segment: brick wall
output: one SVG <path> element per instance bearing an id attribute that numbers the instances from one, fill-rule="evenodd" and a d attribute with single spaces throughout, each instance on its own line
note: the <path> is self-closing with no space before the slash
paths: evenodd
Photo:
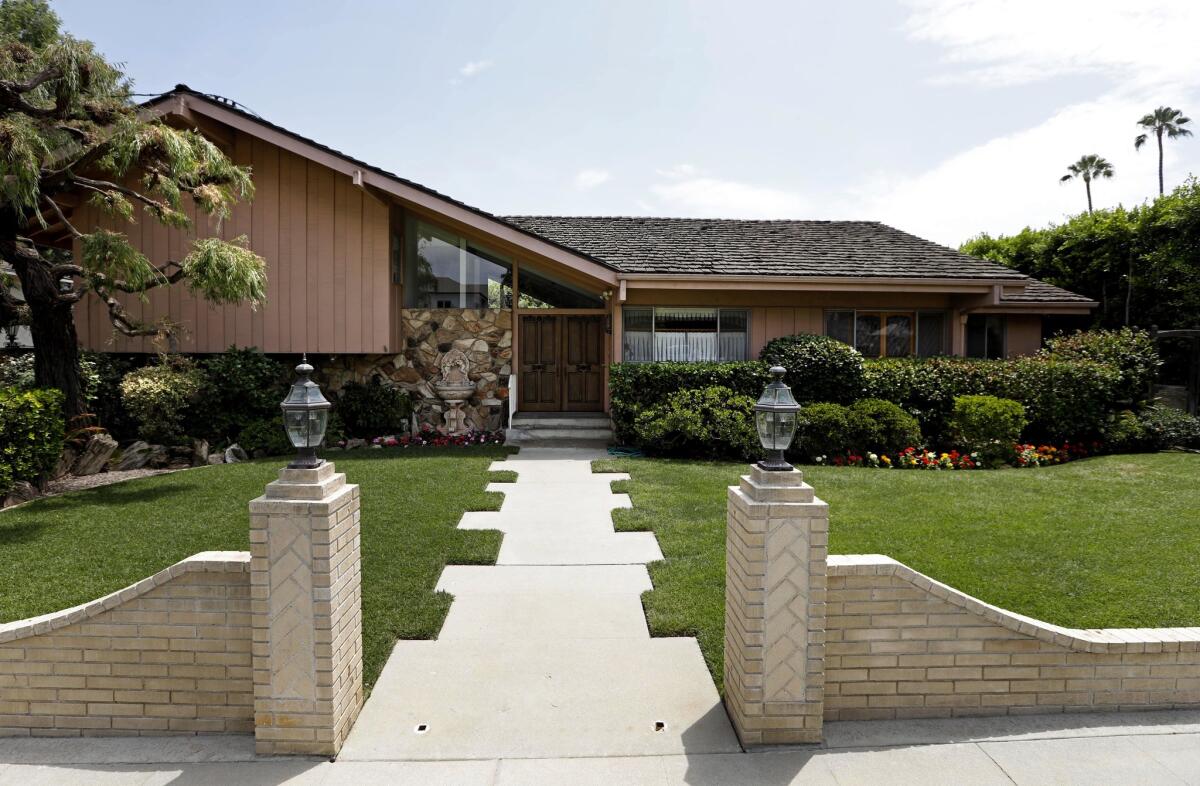
<path id="1" fill-rule="evenodd" d="M 253 731 L 249 554 L 241 552 L 208 552 L 195 555 L 134 585 L 84 605 L 40 617 L 0 625 L 0 736 L 58 736 L 187 733 L 248 733 Z"/>
<path id="2" fill-rule="evenodd" d="M 1200 628 L 1077 630 L 1057 627 L 991 606 L 937 582 L 885 556 L 829 556 L 827 586 L 825 720 L 847 720 L 1048 713 L 1068 711 L 1195 707 L 1200 705 Z"/>

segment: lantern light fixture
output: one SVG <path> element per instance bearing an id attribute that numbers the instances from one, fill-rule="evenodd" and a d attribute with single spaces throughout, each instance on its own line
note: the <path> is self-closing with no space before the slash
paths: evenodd
<path id="1" fill-rule="evenodd" d="M 285 430 L 290 442 L 297 450 L 297 456 L 287 467 L 294 469 L 313 469 L 322 465 L 325 461 L 317 457 L 316 450 L 323 442 L 332 405 L 322 394 L 319 385 L 309 378 L 314 370 L 304 355 L 295 370 L 300 377 L 291 387 L 281 406 L 283 413 Z"/>
<path id="2" fill-rule="evenodd" d="M 790 389 L 782 380 L 787 370 L 781 366 L 773 366 L 770 370 L 773 379 L 767 386 L 754 408 L 756 428 L 760 442 L 767 454 L 757 463 L 760 468 L 767 471 L 790 471 L 794 468 L 785 460 L 785 452 L 791 445 L 797 429 L 797 417 L 801 407 L 795 400 Z"/>

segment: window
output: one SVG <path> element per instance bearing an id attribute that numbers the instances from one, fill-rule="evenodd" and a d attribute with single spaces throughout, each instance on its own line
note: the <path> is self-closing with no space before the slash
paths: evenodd
<path id="1" fill-rule="evenodd" d="M 866 357 L 905 357 L 915 355 L 925 357 L 944 354 L 947 341 L 945 334 L 946 319 L 944 312 L 912 312 L 832 310 L 825 312 L 825 334 L 854 347 Z"/>
<path id="2" fill-rule="evenodd" d="M 968 315 L 966 330 L 966 353 L 968 357 L 978 358 L 999 359 L 1006 357 L 1005 346 L 1006 318 L 1002 316 L 986 315 Z"/>
<path id="3" fill-rule="evenodd" d="M 574 285 L 538 272 L 522 262 L 519 273 L 519 307 L 523 309 L 546 308 L 582 308 L 605 309 L 605 303 L 601 296 L 587 291 Z"/>
<path id="4" fill-rule="evenodd" d="M 512 265 L 501 256 L 477 247 L 472 241 L 409 216 L 406 226 L 404 285 L 405 307 L 413 308 L 512 308 Z"/>
<path id="5" fill-rule="evenodd" d="M 747 358 L 748 312 L 743 309 L 726 309 L 695 307 L 628 307 L 623 310 L 623 359 L 628 362 L 666 361 L 722 361 L 743 360 Z"/>

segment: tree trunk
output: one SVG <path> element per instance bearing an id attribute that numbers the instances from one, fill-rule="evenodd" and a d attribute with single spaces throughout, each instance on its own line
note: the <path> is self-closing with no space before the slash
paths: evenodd
<path id="1" fill-rule="evenodd" d="M 59 285 L 45 265 L 18 257 L 10 260 L 20 281 L 22 294 L 30 312 L 30 328 L 34 351 L 35 382 L 38 387 L 57 388 L 64 393 L 64 415 L 68 420 L 87 411 L 79 365 L 79 350 L 73 314 L 73 304 L 58 299 Z M 15 244 L 4 243 L 11 249 Z"/>
<path id="2" fill-rule="evenodd" d="M 1163 157 L 1163 151 L 1162 130 L 1161 128 L 1156 131 L 1158 150 L 1158 175 L 1160 192 L 1160 196 L 1164 195 Z"/>
<path id="3" fill-rule="evenodd" d="M 1092 196 L 1090 188 L 1090 180 L 1085 180 L 1085 187 L 1087 195 L 1088 212 L 1090 216 L 1093 212 Z"/>

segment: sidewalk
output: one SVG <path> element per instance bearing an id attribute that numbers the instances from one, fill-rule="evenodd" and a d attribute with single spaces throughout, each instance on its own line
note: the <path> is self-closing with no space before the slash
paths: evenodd
<path id="1" fill-rule="evenodd" d="M 572 786 L 689 784 L 693 786 L 815 784 L 913 786 L 1014 784 L 1076 784 L 1090 786 L 1145 784 L 1200 784 L 1200 711 L 1123 713 L 916 721 L 834 723 L 827 726 L 826 744 L 810 751 L 589 758 L 500 759 L 429 762 L 405 761 L 339 762 L 254 759 L 249 737 L 107 738 L 62 740 L 40 739 L 0 739 L 0 786 L 39 786 L 43 784 L 215 786 L 286 784 L 317 786 L 400 784 L 477 786 L 568 783 Z"/>

